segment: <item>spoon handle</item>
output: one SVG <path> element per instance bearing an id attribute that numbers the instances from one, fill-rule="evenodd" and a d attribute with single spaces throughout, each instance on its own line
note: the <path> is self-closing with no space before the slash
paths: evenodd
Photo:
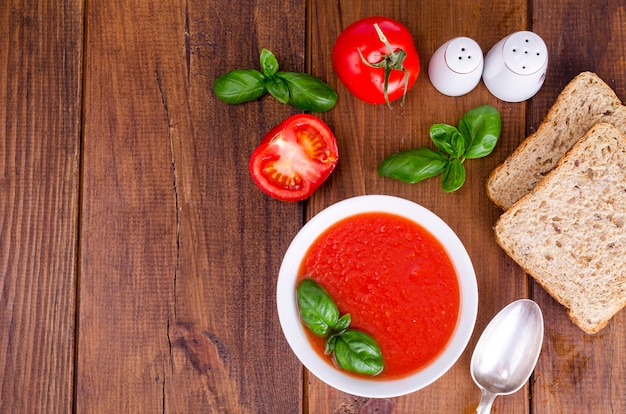
<path id="1" fill-rule="evenodd" d="M 476 410 L 477 414 L 487 414 L 491 412 L 491 408 L 493 403 L 495 399 L 498 394 L 492 393 L 484 389 L 482 391 L 481 399 L 478 406 Z"/>

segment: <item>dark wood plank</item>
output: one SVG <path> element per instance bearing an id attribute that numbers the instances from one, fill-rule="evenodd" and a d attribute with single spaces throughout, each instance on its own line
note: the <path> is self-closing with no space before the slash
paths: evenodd
<path id="1" fill-rule="evenodd" d="M 427 412 L 474 412 L 481 394 L 470 377 L 469 362 L 478 336 L 494 314 L 511 301 L 528 295 L 527 278 L 520 269 L 508 263 L 494 241 L 492 227 L 500 213 L 487 199 L 483 185 L 487 174 L 512 151 L 526 134 L 526 103 L 511 104 L 500 102 L 490 95 L 482 83 L 469 94 L 457 98 L 447 97 L 436 91 L 428 79 L 427 68 L 430 57 L 441 44 L 457 36 L 467 36 L 476 40 L 486 53 L 500 38 L 527 27 L 527 3 L 521 1 L 489 2 L 476 0 L 459 3 L 442 2 L 419 6 L 409 2 L 346 1 L 336 2 L 310 2 L 311 52 L 310 65 L 314 74 L 328 80 L 339 92 L 339 102 L 336 108 L 322 116 L 334 130 L 339 142 L 340 162 L 329 182 L 309 202 L 308 218 L 330 204 L 350 196 L 380 193 L 400 196 L 419 203 L 435 212 L 447 222 L 466 245 L 476 270 L 479 288 L 479 312 L 475 333 L 466 351 L 449 373 L 427 388 L 405 397 L 391 399 L 383 410 L 395 409 L 394 413 Z M 355 20 L 371 15 L 386 15 L 404 23 L 413 34 L 421 59 L 422 71 L 403 108 L 397 105 L 390 111 L 384 106 L 374 106 L 358 101 L 339 83 L 332 69 L 330 55 L 333 44 L 340 31 Z M 487 158 L 467 161 L 468 177 L 465 186 L 454 194 L 442 192 L 438 178 L 412 185 L 378 177 L 376 171 L 381 160 L 396 151 L 430 145 L 429 128 L 431 124 L 441 122 L 455 125 L 465 112 L 481 104 L 492 104 L 500 109 L 503 125 L 501 139 L 495 152 Z M 382 404 L 376 400 L 368 401 L 334 391 L 309 374 L 309 412 L 358 412 L 369 404 Z M 522 391 L 496 401 L 494 411 L 514 413 L 528 412 L 528 386 Z"/>
<path id="2" fill-rule="evenodd" d="M 211 92 L 214 79 L 230 69 L 257 66 L 262 46 L 274 51 L 284 68 L 302 71 L 304 59 L 304 2 L 230 2 L 209 6 L 204 2 L 172 0 L 134 3 L 93 3 L 88 12 L 86 84 L 83 208 L 81 228 L 81 295 L 77 409 L 81 412 L 97 411 L 103 407 L 113 412 L 275 412 L 276 406 L 287 412 L 300 411 L 302 370 L 281 334 L 275 309 L 275 280 L 283 253 L 302 222 L 301 204 L 280 203 L 263 195 L 248 176 L 248 158 L 264 132 L 294 111 L 270 98 L 237 107 L 220 103 Z"/>
<path id="3" fill-rule="evenodd" d="M 73 397 L 76 273 L 80 137 L 83 1 L 30 3 L 18 1 L 3 1 L 0 6 L 0 125 L 0 212 L 0 413 L 71 412 Z"/>
<path id="4" fill-rule="evenodd" d="M 614 413 L 626 411 L 626 390 L 623 382 L 626 377 L 626 366 L 622 360 L 626 346 L 626 327 L 624 310 L 617 314 L 604 330 L 593 336 L 587 335 L 568 319 L 564 309 L 537 285 L 533 283 L 533 294 L 544 312 L 546 332 L 543 352 L 538 365 L 533 391 L 533 406 L 535 412 L 575 412 Z M 550 67 L 543 90 L 532 102 L 530 127 L 536 127 L 553 103 L 561 89 L 576 75 L 582 71 L 590 70 L 595 72 L 613 88 L 622 101 L 626 103 L 626 66 L 624 60 L 626 53 L 626 5 L 622 0 L 605 0 L 597 2 L 563 1 L 559 2 L 536 2 L 533 8 L 534 30 L 545 38 L 550 54 Z"/>
<path id="5" fill-rule="evenodd" d="M 173 373 L 174 384 L 169 391 L 171 409 L 193 412 L 208 406 L 219 412 L 271 413 L 278 411 L 296 413 L 302 408 L 302 370 L 283 337 L 276 312 L 275 289 L 279 266 L 288 244 L 302 224 L 302 204 L 281 202 L 268 198 L 253 184 L 248 171 L 249 156 L 266 132 L 296 110 L 267 96 L 256 102 L 234 106 L 219 101 L 211 92 L 212 82 L 220 75 L 237 68 L 259 68 L 259 56 L 263 46 L 275 53 L 283 70 L 301 71 L 304 67 L 304 2 L 283 1 L 241 2 L 225 3 L 207 13 L 206 2 L 195 1 L 188 4 L 187 18 L 190 77 L 187 102 L 179 102 L 170 112 L 183 118 L 189 110 L 190 128 L 175 143 L 177 170 L 182 174 L 178 186 L 180 213 L 180 268 L 177 279 L 174 336 L 182 346 L 174 356 L 182 366 Z M 193 336 L 201 336 L 205 354 L 219 354 L 220 364 L 183 369 L 192 355 L 203 348 L 193 348 Z M 198 404 L 187 397 L 203 393 L 210 404 Z M 166 84 L 167 93 L 175 94 L 179 87 Z M 180 386 L 186 387 L 191 393 L 180 393 Z"/>
<path id="6" fill-rule="evenodd" d="M 80 278 L 80 301 L 76 407 L 78 412 L 96 412 L 105 407 L 113 412 L 159 412 L 163 410 L 165 382 L 172 366 L 168 322 L 170 318 L 176 270 L 176 205 L 169 125 L 160 90 L 159 53 L 164 45 L 162 32 L 176 28 L 171 1 L 156 7 L 146 2 L 139 5 L 120 3 L 92 3 L 88 9 L 86 38 L 84 147 L 83 154 L 84 175 L 82 195 Z"/>
<path id="7" fill-rule="evenodd" d="M 418 412 L 473 412 L 480 395 L 469 374 L 469 360 L 478 336 L 493 315 L 513 299 L 530 296 L 540 302 L 546 321 L 545 345 L 531 384 L 518 393 L 495 400 L 495 412 L 624 412 L 626 367 L 621 360 L 626 340 L 623 310 L 598 336 L 587 336 L 571 323 L 561 308 L 495 245 L 491 228 L 501 212 L 488 202 L 483 187 L 487 174 L 536 128 L 563 86 L 581 70 L 595 70 L 626 101 L 626 12 L 623 0 L 538 2 L 471 0 L 462 4 L 446 1 L 435 3 L 355 1 L 251 1 L 208 4 L 199 1 L 89 2 L 87 32 L 83 34 L 83 1 L 31 3 L 12 0 L 0 5 L 0 120 L 5 126 L 0 134 L 0 412 L 277 412 Z M 275 282 L 283 253 L 303 222 L 334 202 L 359 194 L 395 194 L 418 202 L 442 217 L 465 243 L 476 268 L 480 294 L 479 313 L 475 333 L 465 353 L 449 373 L 428 388 L 407 397 L 370 401 L 338 392 L 304 371 L 282 337 L 275 308 Z M 213 79 L 232 68 L 257 67 L 262 46 L 275 52 L 283 69 L 308 71 L 334 85 L 341 97 L 335 110 L 320 115 L 336 133 L 341 153 L 339 166 L 325 185 L 306 203 L 282 203 L 264 196 L 250 180 L 247 169 L 249 155 L 264 133 L 296 110 L 268 98 L 235 107 L 220 103 L 211 92 Z M 428 60 L 440 44 L 461 34 L 476 39 L 485 52 L 504 35 L 530 27 L 547 41 L 551 61 L 545 88 L 529 103 L 509 104 L 494 99 L 482 84 L 463 98 L 444 97 L 432 88 L 426 72 Z M 335 78 L 329 54 L 339 32 L 355 19 L 376 14 L 388 15 L 406 24 L 414 35 L 423 70 L 403 109 L 359 103 Z M 494 154 L 484 159 L 467 161 L 468 181 L 458 193 L 443 194 L 436 179 L 412 186 L 376 176 L 377 166 L 384 157 L 398 150 L 429 145 L 428 128 L 434 122 L 455 123 L 465 111 L 486 102 L 501 109 L 503 134 Z M 81 114 L 84 83 L 84 125 Z"/>

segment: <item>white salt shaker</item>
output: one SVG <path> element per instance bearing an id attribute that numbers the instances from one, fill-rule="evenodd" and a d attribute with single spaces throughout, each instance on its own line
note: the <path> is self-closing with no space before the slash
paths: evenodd
<path id="1" fill-rule="evenodd" d="M 481 78 L 483 67 L 483 54 L 479 45 L 472 39 L 465 37 L 458 37 L 448 41 L 438 48 L 430 60 L 428 68 L 428 74 L 431 82 L 438 91 L 449 96 L 460 96 L 468 93 L 477 85 Z"/>
<path id="2" fill-rule="evenodd" d="M 541 37 L 531 31 L 518 31 L 504 38 L 494 45 L 485 57 L 483 76 L 483 81 L 490 92 L 501 100 L 509 102 L 519 102 L 529 99 L 539 91 L 545 79 L 548 63 L 548 52 L 545 44 Z"/>

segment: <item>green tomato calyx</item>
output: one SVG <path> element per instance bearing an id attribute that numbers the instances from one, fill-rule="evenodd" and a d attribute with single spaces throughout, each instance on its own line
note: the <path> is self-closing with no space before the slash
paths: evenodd
<path id="1" fill-rule="evenodd" d="M 408 82 L 409 74 L 403 63 L 407 55 L 403 49 L 394 50 L 384 33 L 377 23 L 374 23 L 374 27 L 380 40 L 384 43 L 387 48 L 389 53 L 383 55 L 380 61 L 373 63 L 367 61 L 358 47 L 357 50 L 362 62 L 369 67 L 378 68 L 383 68 L 384 72 L 384 83 L 383 88 L 385 101 L 391 110 L 391 106 L 388 95 L 388 88 L 389 78 L 392 70 L 399 70 L 403 72 L 404 76 L 404 88 L 401 107 L 404 103 L 408 87 Z"/>

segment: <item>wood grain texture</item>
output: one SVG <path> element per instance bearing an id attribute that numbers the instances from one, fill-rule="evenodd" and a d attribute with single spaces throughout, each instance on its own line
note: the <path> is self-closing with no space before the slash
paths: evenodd
<path id="1" fill-rule="evenodd" d="M 267 96 L 256 102 L 236 106 L 228 105 L 216 99 L 211 91 L 213 79 L 230 70 L 241 68 L 259 68 L 259 54 L 264 47 L 274 52 L 284 70 L 304 70 L 304 2 L 264 1 L 252 5 L 234 2 L 207 10 L 205 1 L 189 2 L 186 13 L 190 80 L 187 85 L 166 85 L 167 95 L 180 100 L 169 108 L 174 117 L 187 120 L 178 125 L 174 146 L 177 172 L 181 178 L 177 183 L 179 198 L 179 270 L 176 282 L 175 324 L 172 329 L 202 333 L 205 345 L 220 356 L 220 364 L 205 370 L 191 369 L 186 347 L 174 353 L 175 368 L 172 385 L 167 391 L 170 411 L 206 411 L 207 406 L 216 412 L 271 413 L 279 406 L 287 412 L 298 412 L 302 404 L 301 388 L 302 368 L 289 349 L 279 326 L 275 299 L 276 279 L 280 262 L 289 242 L 302 224 L 301 204 L 281 203 L 266 196 L 253 184 L 248 172 L 249 157 L 263 135 L 294 111 Z M 180 386 L 189 389 L 193 395 L 204 395 L 209 404 L 199 404 L 179 392 Z M 187 98 L 178 92 L 187 86 Z M 174 82 L 176 70 L 172 70 L 170 79 Z M 193 344 L 183 335 L 185 343 Z"/>
<path id="2" fill-rule="evenodd" d="M 427 70 L 429 58 L 441 44 L 454 37 L 464 35 L 475 39 L 487 51 L 490 46 L 509 33 L 526 28 L 527 2 L 516 1 L 492 3 L 476 0 L 458 4 L 454 2 L 423 2 L 419 6 L 408 2 L 345 1 L 335 2 L 310 2 L 311 69 L 313 74 L 329 81 L 339 92 L 339 102 L 334 110 L 320 115 L 334 130 L 339 144 L 340 162 L 330 181 L 314 194 L 308 205 L 307 214 L 309 218 L 331 203 L 347 197 L 365 194 L 391 194 L 412 200 L 430 209 L 446 221 L 467 247 L 477 272 L 480 300 L 476 333 L 458 363 L 443 378 L 427 388 L 411 395 L 390 400 L 396 413 L 432 413 L 451 412 L 461 407 L 469 412 L 475 410 L 480 394 L 469 373 L 471 352 L 479 334 L 493 315 L 510 301 L 528 295 L 526 277 L 521 270 L 503 263 L 501 250 L 495 245 L 491 228 L 500 212 L 487 201 L 484 189 L 486 174 L 500 162 L 525 135 L 525 103 L 511 104 L 499 102 L 490 94 L 482 83 L 469 94 L 456 98 L 444 96 L 434 89 L 428 78 Z M 332 69 L 331 49 L 339 33 L 352 22 L 371 15 L 384 15 L 402 22 L 412 32 L 421 61 L 421 73 L 402 108 L 397 101 L 391 111 L 384 105 L 375 106 L 356 100 L 337 79 Z M 450 194 L 443 193 L 438 178 L 412 185 L 376 176 L 378 165 L 386 156 L 401 150 L 430 145 L 429 128 L 434 123 L 456 124 L 465 112 L 483 103 L 497 106 L 503 117 L 502 139 L 496 151 L 487 158 L 467 161 L 468 177 L 466 184 L 457 192 Z M 311 375 L 308 379 L 308 408 L 311 413 L 340 412 L 359 412 L 365 402 L 332 389 Z M 496 401 L 495 410 L 506 408 L 506 412 L 528 412 L 527 390 L 509 397 L 506 401 Z M 493 21 L 493 25 L 484 25 L 484 21 Z"/>
<path id="3" fill-rule="evenodd" d="M 620 360 L 626 348 L 626 327 L 624 310 L 618 313 L 604 329 L 594 336 L 587 335 L 567 318 L 565 309 L 547 294 L 539 285 L 533 284 L 533 295 L 541 306 L 544 313 L 546 331 L 542 356 L 539 360 L 534 388 L 533 405 L 536 412 L 617 413 L 626 411 L 626 389 L 624 383 L 626 376 L 626 365 Z M 549 74 L 541 94 L 534 98 L 530 113 L 530 124 L 536 126 L 545 115 L 560 91 L 574 76 L 583 71 L 589 70 L 596 73 L 613 88 L 622 102 L 626 102 L 626 4 L 622 1 L 605 0 L 588 4 L 574 1 L 566 1 L 557 3 L 537 2 L 533 10 L 534 30 L 544 37 L 551 55 Z"/>
<path id="4" fill-rule="evenodd" d="M 85 110 L 81 231 L 79 332 L 76 391 L 77 412 L 155 412 L 163 410 L 165 381 L 171 369 L 171 356 L 169 326 L 176 268 L 176 198 L 172 168 L 169 123 L 160 88 L 159 52 L 164 45 L 164 33 L 175 23 L 172 18 L 161 20 L 174 11 L 171 3 L 163 2 L 158 6 L 147 3 L 96 3 L 91 4 L 87 11 L 87 35 L 85 74 Z"/>
<path id="5" fill-rule="evenodd" d="M 74 363 L 76 284 L 76 255 L 77 243 L 82 57 L 82 1 L 69 1 L 64 4 L 24 4 L 19 1 L 5 1 L 0 4 L 0 122 L 3 126 L 0 130 L 0 413 L 26 413 L 45 412 L 68 413 L 72 410 Z"/>
<path id="6" fill-rule="evenodd" d="M 249 105 L 229 106 L 217 100 L 211 92 L 213 79 L 231 69 L 257 66 L 262 46 L 272 49 L 285 67 L 303 71 L 304 35 L 304 2 L 219 3 L 163 1 L 155 2 L 93 4 L 88 13 L 88 49 L 86 69 L 83 217 L 81 228 L 81 300 L 77 392 L 77 409 L 81 412 L 97 412 L 102 406 L 117 412 L 272 412 L 277 405 L 295 413 L 301 405 L 301 368 L 282 338 L 275 309 L 275 281 L 282 254 L 302 223 L 301 205 L 276 202 L 263 195 L 252 183 L 247 170 L 248 158 L 263 134 L 292 111 L 269 97 Z M 288 10 L 281 25 L 274 17 Z M 291 26 L 289 32 L 273 31 L 277 27 Z"/>
<path id="7" fill-rule="evenodd" d="M 492 317 L 509 302 L 522 297 L 534 297 L 544 312 L 546 331 L 542 353 L 531 381 L 518 393 L 495 400 L 494 413 L 626 413 L 624 310 L 597 336 L 587 336 L 568 320 L 564 310 L 495 245 L 492 228 L 501 212 L 487 200 L 484 188 L 486 176 L 535 130 L 565 84 L 581 71 L 594 70 L 626 101 L 626 6 L 623 0 L 489 1 L 428 0 L 383 2 L 367 0 L 309 1 L 235 1 L 163 0 L 102 2 L 78 0 L 64 2 L 8 0 L 0 3 L 0 146 L 0 413 L 195 412 L 222 413 L 474 413 L 480 394 L 470 377 L 469 362 L 478 337 Z M 467 247 L 479 281 L 479 311 L 475 331 L 465 352 L 449 372 L 426 389 L 401 398 L 364 399 L 336 391 L 304 370 L 283 337 L 276 312 L 276 279 L 283 254 L 302 224 L 326 207 L 347 197 L 376 193 L 400 196 L 424 205 L 446 221 Z M 274 51 L 283 70 L 308 72 L 328 82 L 340 94 L 336 108 L 319 116 L 336 132 L 341 161 L 329 179 L 306 203 L 285 203 L 268 198 L 253 184 L 248 172 L 248 158 L 265 133 L 296 110 L 267 96 L 243 105 L 225 105 L 211 93 L 214 79 L 233 68 L 258 68 L 261 48 Z M 455 99 L 435 91 L 427 76 L 428 61 L 438 46 L 456 36 L 472 37 L 486 53 L 502 36 L 529 28 L 544 38 L 551 56 L 546 84 L 531 101 L 511 104 L 496 100 L 481 83 L 471 93 Z M 331 48 L 342 29 L 359 18 L 379 14 L 404 22 L 414 36 L 423 69 L 404 107 L 373 106 L 356 100 L 336 78 L 331 61 Z M 482 104 L 496 105 L 502 116 L 501 139 L 491 156 L 466 162 L 468 180 L 460 191 L 444 194 L 436 178 L 412 186 L 376 176 L 379 162 L 394 151 L 430 145 L 429 126 L 439 122 L 455 124 L 467 110 Z"/>

